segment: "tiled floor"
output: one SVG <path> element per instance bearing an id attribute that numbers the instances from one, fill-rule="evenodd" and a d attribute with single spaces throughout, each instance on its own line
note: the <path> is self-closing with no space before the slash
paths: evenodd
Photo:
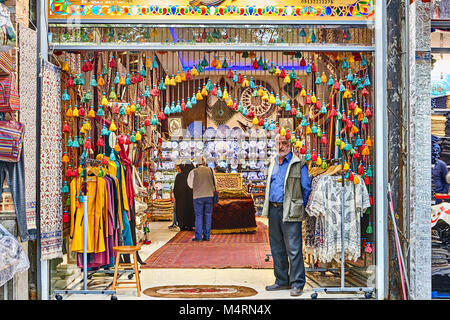
<path id="1" fill-rule="evenodd" d="M 256 290 L 258 294 L 254 296 L 240 299 L 311 299 L 311 294 L 313 291 L 311 284 L 307 283 L 301 296 L 297 297 L 291 297 L 289 290 L 271 292 L 265 291 L 265 286 L 273 284 L 274 280 L 273 269 L 141 269 L 141 283 L 142 291 L 151 287 L 169 285 L 209 285 L 213 284 L 220 285 L 238 285 L 250 287 Z M 171 222 L 153 222 L 151 226 L 150 234 L 152 243 L 149 245 L 144 245 L 140 251 L 140 255 L 143 260 L 150 256 L 151 254 L 162 246 L 175 235 L 177 231 L 167 229 Z M 162 299 L 148 296 L 142 293 L 140 297 L 137 297 L 136 289 L 131 289 L 125 288 L 116 290 L 116 295 L 119 300 L 145 300 Z M 90 288 L 107 288 L 112 281 L 112 277 L 106 277 L 103 275 L 94 275 L 94 277 L 90 280 L 91 284 Z M 344 298 L 351 299 L 363 298 L 364 296 L 360 294 L 331 294 L 319 293 L 318 299 L 340 299 Z M 110 299 L 110 296 L 104 295 L 82 295 L 78 294 L 64 296 L 64 299 L 76 300 L 91 299 L 105 300 Z M 262 221 L 266 224 L 267 220 L 258 216 L 258 220 Z M 126 280 L 126 275 L 121 276 Z"/>

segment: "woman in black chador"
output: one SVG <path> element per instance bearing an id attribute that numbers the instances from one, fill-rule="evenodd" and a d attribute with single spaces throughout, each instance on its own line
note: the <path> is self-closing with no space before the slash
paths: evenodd
<path id="1" fill-rule="evenodd" d="M 177 174 L 174 184 L 174 190 L 173 190 L 175 199 L 176 213 L 178 224 L 181 231 L 192 230 L 194 225 L 195 218 L 194 217 L 193 198 L 192 189 L 190 189 L 187 183 L 187 179 L 189 172 L 195 167 L 191 164 L 180 164 L 181 173 Z"/>

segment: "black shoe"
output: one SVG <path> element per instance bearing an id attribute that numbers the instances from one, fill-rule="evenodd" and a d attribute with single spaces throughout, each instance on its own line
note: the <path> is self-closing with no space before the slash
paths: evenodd
<path id="1" fill-rule="evenodd" d="M 205 241 L 210 241 L 210 239 L 203 238 L 202 240 Z"/>
<path id="2" fill-rule="evenodd" d="M 303 288 L 300 288 L 292 287 L 290 291 L 290 295 L 293 296 L 298 296 L 302 294 L 303 292 Z"/>
<path id="3" fill-rule="evenodd" d="M 265 287 L 266 291 L 270 291 L 287 290 L 291 288 L 291 287 L 287 285 L 283 286 L 276 284 L 272 284 L 274 285 L 267 286 Z"/>
<path id="4" fill-rule="evenodd" d="M 192 238 L 192 241 L 201 242 L 202 240 L 203 239 Z"/>

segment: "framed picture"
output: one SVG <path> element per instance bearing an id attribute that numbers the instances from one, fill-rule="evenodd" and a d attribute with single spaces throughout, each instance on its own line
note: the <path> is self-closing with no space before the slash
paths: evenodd
<path id="1" fill-rule="evenodd" d="M 279 121 L 279 126 L 280 128 L 283 127 L 287 130 L 288 129 L 292 132 L 294 129 L 294 123 L 293 118 L 279 118 L 278 123 Z"/>
<path id="2" fill-rule="evenodd" d="M 168 131 L 170 136 L 173 137 L 178 137 L 182 135 L 182 118 L 180 117 L 170 117 L 168 120 Z"/>

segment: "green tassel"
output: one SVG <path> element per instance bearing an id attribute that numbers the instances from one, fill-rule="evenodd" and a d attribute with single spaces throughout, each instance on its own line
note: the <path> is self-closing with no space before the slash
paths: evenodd
<path id="1" fill-rule="evenodd" d="M 70 197 L 71 199 L 70 194 L 69 192 L 67 199 L 66 200 L 66 206 L 70 206 L 71 204 Z"/>
<path id="2" fill-rule="evenodd" d="M 369 222 L 369 224 L 366 230 L 367 235 L 368 234 L 372 234 L 373 232 L 373 230 L 371 222 Z"/>

